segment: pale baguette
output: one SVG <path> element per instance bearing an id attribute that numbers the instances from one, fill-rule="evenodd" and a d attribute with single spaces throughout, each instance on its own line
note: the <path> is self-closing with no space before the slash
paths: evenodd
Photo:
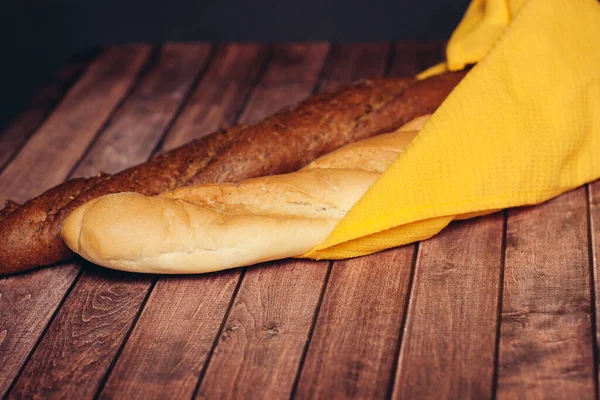
<path id="1" fill-rule="evenodd" d="M 237 184 L 209 184 L 182 188 L 156 196 L 150 197 L 135 193 L 121 193 L 108 195 L 91 201 L 76 209 L 66 220 L 62 233 L 65 242 L 71 249 L 93 263 L 115 269 L 137 272 L 160 273 L 202 273 L 249 265 L 266 261 L 301 255 L 325 240 L 340 220 L 411 141 L 427 120 L 428 115 L 413 120 L 396 131 L 347 145 L 318 159 L 297 172 L 247 180 Z"/>

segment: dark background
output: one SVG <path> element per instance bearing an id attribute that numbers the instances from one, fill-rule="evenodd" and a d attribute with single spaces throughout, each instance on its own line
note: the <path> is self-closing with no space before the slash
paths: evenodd
<path id="1" fill-rule="evenodd" d="M 0 0 L 0 30 L 2 58 L 0 64 L 0 129 L 25 106 L 31 95 L 54 75 L 62 64 L 75 54 L 93 46 L 141 42 L 154 44 L 169 41 L 304 41 L 314 40 L 347 41 L 426 40 L 446 39 L 459 21 L 468 4 L 468 0 L 385 1 L 335 0 L 254 1 L 242 0 L 144 0 L 95 0 Z"/>

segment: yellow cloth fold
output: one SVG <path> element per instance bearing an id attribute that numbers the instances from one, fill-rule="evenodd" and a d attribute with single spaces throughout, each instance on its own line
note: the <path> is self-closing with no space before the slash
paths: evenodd
<path id="1" fill-rule="evenodd" d="M 431 237 L 452 221 L 509 207 L 539 203 L 600 177 L 600 39 L 600 5 L 594 0 L 473 0 L 461 23 L 452 36 L 447 51 L 447 65 L 434 71 L 463 68 L 466 64 L 477 63 L 441 106 L 410 145 L 349 212 L 326 241 L 302 257 L 335 259 L 359 256 Z"/>

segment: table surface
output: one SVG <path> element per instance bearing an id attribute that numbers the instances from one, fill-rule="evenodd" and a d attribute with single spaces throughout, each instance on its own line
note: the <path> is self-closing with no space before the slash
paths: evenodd
<path id="1" fill-rule="evenodd" d="M 432 239 L 361 258 L 337 262 L 288 260 L 200 276 L 136 275 L 106 270 L 78 260 L 0 279 L 0 398 L 139 398 L 483 398 L 598 398 L 598 280 L 600 245 L 600 180 L 536 207 L 514 209 L 454 224 Z M 250 123 L 319 91 L 332 89 L 362 77 L 412 75 L 442 59 L 443 43 L 398 43 L 208 44 L 168 44 L 158 47 L 140 45 L 109 48 L 79 57 L 67 64 L 0 136 L 0 201 L 10 198 L 21 202 L 70 177 L 114 172 L 147 159 L 151 155 L 236 122 Z"/>

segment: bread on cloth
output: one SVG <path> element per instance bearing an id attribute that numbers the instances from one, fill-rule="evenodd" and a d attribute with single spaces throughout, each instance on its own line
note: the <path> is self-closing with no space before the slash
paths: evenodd
<path id="1" fill-rule="evenodd" d="M 429 117 L 423 115 L 393 132 L 346 145 L 316 160 L 297 172 L 245 180 L 237 184 L 206 184 L 181 188 L 156 196 L 146 196 L 136 193 L 123 193 L 107 195 L 91 201 L 76 209 L 65 221 L 62 235 L 69 248 L 91 262 L 114 269 L 137 272 L 160 273 L 202 273 L 248 265 L 271 260 L 301 255 L 325 240 L 339 221 L 411 141 Z"/>

